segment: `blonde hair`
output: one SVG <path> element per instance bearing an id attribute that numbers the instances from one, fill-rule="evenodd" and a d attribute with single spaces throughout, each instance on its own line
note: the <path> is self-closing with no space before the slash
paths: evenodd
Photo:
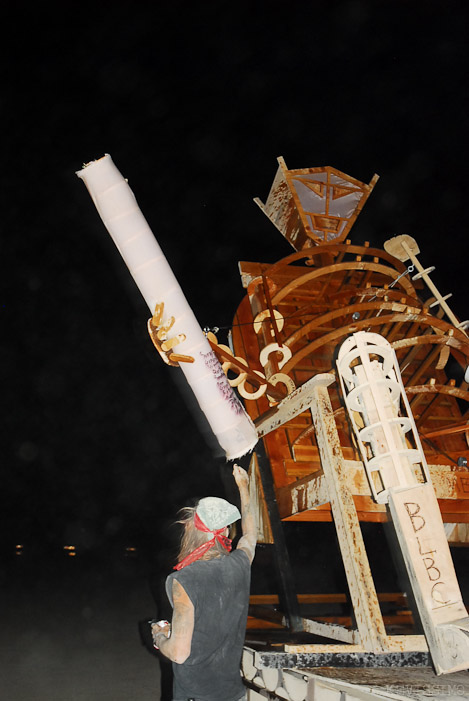
<path id="1" fill-rule="evenodd" d="M 197 548 L 212 538 L 213 536 L 209 533 L 198 530 L 195 525 L 194 520 L 197 506 L 193 507 L 186 507 L 180 510 L 181 518 L 175 523 L 182 524 L 183 528 L 177 560 L 178 564 L 180 562 Z M 209 560 L 229 554 L 217 540 L 214 545 L 199 560 Z"/>

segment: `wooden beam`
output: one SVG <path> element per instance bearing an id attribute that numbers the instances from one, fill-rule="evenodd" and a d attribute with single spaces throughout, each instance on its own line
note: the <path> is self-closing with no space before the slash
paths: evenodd
<path id="1" fill-rule="evenodd" d="M 273 398 L 279 401 L 286 396 L 286 390 L 284 389 L 278 388 L 270 383 L 264 378 L 259 377 L 249 366 L 242 363 L 235 357 L 224 350 L 216 343 L 208 339 L 210 346 L 221 363 L 228 362 L 237 367 L 241 373 L 246 373 L 248 380 L 252 382 L 256 387 L 263 384 L 267 384 L 267 393 Z"/>
<path id="2" fill-rule="evenodd" d="M 344 626 L 333 623 L 323 622 L 307 618 L 303 618 L 303 623 L 304 631 L 312 634 L 351 644 L 360 644 L 360 638 L 358 631 L 345 628 Z"/>
<path id="3" fill-rule="evenodd" d="M 367 650 L 376 652 L 386 650 L 386 633 L 370 568 L 357 514 L 351 493 L 346 484 L 346 470 L 328 391 L 326 386 L 317 386 L 312 389 L 314 399 L 311 409 L 323 470 L 327 483 L 333 516 L 343 560 L 358 629 L 362 644 Z"/>
<path id="4" fill-rule="evenodd" d="M 395 652 L 425 652 L 429 650 L 424 635 L 405 635 L 403 636 L 386 636 L 384 653 Z M 285 651 L 292 654 L 321 653 L 325 653 L 329 652 L 337 654 L 343 653 L 347 654 L 359 652 L 368 652 L 365 648 L 359 644 L 347 645 L 323 645 L 319 644 L 293 645 L 288 644 L 284 646 Z"/>
<path id="5" fill-rule="evenodd" d="M 281 587 L 281 598 L 289 628 L 294 631 L 302 631 L 302 624 L 292 571 L 281 520 L 279 516 L 273 481 L 269 463 L 262 440 L 256 447 L 257 462 L 267 506 L 274 543 L 273 545 L 277 572 Z"/>
<path id="6" fill-rule="evenodd" d="M 321 594 L 298 594 L 297 597 L 300 604 L 323 604 L 348 603 L 348 595 L 344 593 L 323 593 Z M 384 592 L 377 594 L 378 600 L 384 602 L 393 602 L 397 605 L 407 607 L 408 603 L 406 594 L 399 592 Z M 279 603 L 279 598 L 277 594 L 268 594 L 254 595 L 250 594 L 250 603 L 262 605 L 274 605 Z"/>
<path id="7" fill-rule="evenodd" d="M 430 482 L 400 490 L 393 488 L 389 490 L 389 505 L 394 526 L 417 605 L 420 618 L 428 643 L 437 674 L 454 672 L 467 669 L 469 664 L 469 617 L 463 602 L 433 487 Z"/>

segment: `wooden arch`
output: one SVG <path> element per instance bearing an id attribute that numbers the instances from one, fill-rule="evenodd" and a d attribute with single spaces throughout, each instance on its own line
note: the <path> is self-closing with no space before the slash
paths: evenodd
<path id="1" fill-rule="evenodd" d="M 313 281 L 322 277 L 355 271 L 360 271 L 376 273 L 380 273 L 385 277 L 390 278 L 393 284 L 399 284 L 409 296 L 413 296 L 414 290 L 412 283 L 404 277 L 400 277 L 400 273 L 395 269 L 390 267 L 375 263 L 363 261 L 357 261 L 353 262 L 346 262 L 325 266 L 321 268 L 315 269 L 289 282 L 272 296 L 272 304 L 275 305 L 281 302 L 284 298 L 295 290 Z"/>

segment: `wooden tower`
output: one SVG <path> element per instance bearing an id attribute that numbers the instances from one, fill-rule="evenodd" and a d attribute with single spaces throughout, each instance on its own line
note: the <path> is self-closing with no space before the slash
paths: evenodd
<path id="1" fill-rule="evenodd" d="M 291 612 L 284 611 L 286 620 L 306 631 L 364 650 L 384 653 L 427 650 L 423 636 L 389 636 L 386 631 L 358 522 L 383 522 L 390 518 L 388 506 L 375 499 L 337 382 L 336 361 L 338 349 L 349 335 L 361 331 L 379 333 L 394 349 L 450 544 L 467 544 L 469 515 L 469 392 L 466 380 L 469 361 L 469 342 L 464 323 L 459 322 L 431 279 L 432 268 L 423 269 L 418 258 L 419 247 L 409 235 L 388 240 L 383 249 L 351 244 L 348 234 L 378 179 L 377 175 L 367 185 L 331 167 L 288 170 L 282 158 L 266 203 L 256 202 L 294 249 L 292 254 L 273 264 L 243 261 L 239 264 L 242 284 L 247 292 L 234 317 L 230 347 L 212 343 L 232 386 L 236 387 L 263 440 L 263 448 L 252 460 L 252 491 L 258 506 L 261 542 L 276 541 L 275 521 L 334 521 L 347 576 L 357 629 L 302 619 L 290 598 Z M 309 402 L 301 407 L 303 388 L 315 385 L 317 419 Z M 289 408 L 283 398 L 292 395 L 294 407 Z M 299 646 L 284 646 L 292 654 L 299 651 Z M 301 650 L 318 651 L 314 644 Z"/>

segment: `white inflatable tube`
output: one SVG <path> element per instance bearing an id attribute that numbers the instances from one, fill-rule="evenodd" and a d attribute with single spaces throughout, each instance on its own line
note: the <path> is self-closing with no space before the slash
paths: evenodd
<path id="1" fill-rule="evenodd" d="M 104 223 L 122 256 L 153 315 L 156 304 L 164 302 L 163 324 L 174 316 L 175 322 L 171 328 L 171 337 L 183 333 L 186 339 L 177 345 L 176 353 L 194 357 L 194 363 L 181 362 L 180 366 L 220 445 L 229 459 L 235 459 L 252 450 L 258 439 L 256 429 L 231 387 L 218 361 L 200 327 L 163 253 L 145 219 L 128 184 L 114 164 L 110 156 L 106 155 L 102 158 L 86 165 L 76 174 L 83 180 Z"/>

